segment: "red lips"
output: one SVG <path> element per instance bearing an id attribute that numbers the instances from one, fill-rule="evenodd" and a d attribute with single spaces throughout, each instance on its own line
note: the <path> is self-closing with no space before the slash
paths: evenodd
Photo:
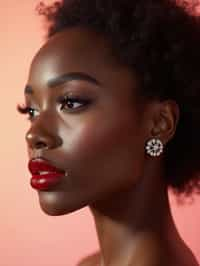
<path id="1" fill-rule="evenodd" d="M 64 171 L 59 169 L 54 166 L 51 165 L 47 160 L 40 158 L 36 159 L 33 159 L 29 161 L 28 167 L 30 171 L 33 175 L 37 174 L 42 171 L 54 172 L 63 173 Z"/>
<path id="2" fill-rule="evenodd" d="M 35 189 L 44 190 L 48 189 L 59 183 L 61 180 L 61 176 L 62 178 L 65 174 L 65 171 L 63 170 L 58 169 L 57 167 L 53 166 L 46 160 L 42 158 L 37 158 L 29 161 L 28 166 L 29 169 L 32 174 L 31 183 L 30 181 L 31 186 Z"/>

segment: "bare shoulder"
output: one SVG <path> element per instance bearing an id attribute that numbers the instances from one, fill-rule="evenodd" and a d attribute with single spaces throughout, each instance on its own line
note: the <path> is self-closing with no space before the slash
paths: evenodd
<path id="1" fill-rule="evenodd" d="M 96 252 L 92 254 L 87 256 L 80 260 L 76 266 L 99 266 L 100 264 L 100 252 Z"/>

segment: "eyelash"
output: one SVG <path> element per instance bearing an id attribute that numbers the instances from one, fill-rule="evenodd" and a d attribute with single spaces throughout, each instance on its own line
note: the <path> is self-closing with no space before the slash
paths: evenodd
<path id="1" fill-rule="evenodd" d="M 77 97 L 71 97 L 63 96 L 58 99 L 58 103 L 62 105 L 61 106 L 60 110 L 64 110 L 63 109 L 65 110 L 63 111 L 72 112 L 65 109 L 64 108 L 65 104 L 66 106 L 68 102 L 77 102 L 82 103 L 84 104 L 80 107 L 76 108 L 71 108 L 74 109 L 82 109 L 82 108 L 87 106 L 91 101 L 88 99 L 81 99 Z M 33 111 L 37 111 L 37 110 L 25 104 L 22 105 L 18 104 L 17 107 L 17 111 L 21 114 L 27 114 L 29 115 L 27 119 L 29 120 L 33 120 L 35 117 L 33 113 L 35 112 Z"/>

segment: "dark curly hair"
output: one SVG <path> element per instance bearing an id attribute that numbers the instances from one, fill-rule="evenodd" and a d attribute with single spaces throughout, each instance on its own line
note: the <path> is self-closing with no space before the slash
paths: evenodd
<path id="1" fill-rule="evenodd" d="M 169 0 L 64 0 L 47 6 L 41 2 L 37 7 L 37 11 L 44 16 L 48 27 L 47 34 L 47 38 L 69 27 L 76 26 L 86 27 L 95 31 L 105 34 L 112 42 L 113 51 L 114 56 L 123 64 L 129 66 L 132 70 L 137 72 L 140 80 L 140 94 L 148 99 L 172 99 L 176 101 L 180 109 L 180 118 L 175 135 L 171 141 L 166 145 L 165 158 L 165 177 L 170 188 L 178 195 L 183 194 L 188 196 L 195 192 L 200 193 L 200 17 L 198 13 L 199 1 L 184 1 L 180 2 Z"/>

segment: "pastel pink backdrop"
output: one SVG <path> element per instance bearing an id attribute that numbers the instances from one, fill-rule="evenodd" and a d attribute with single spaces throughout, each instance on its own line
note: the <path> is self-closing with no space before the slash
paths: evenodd
<path id="1" fill-rule="evenodd" d="M 38 1 L 34 0 L 22 0 L 18 1 L 8 0 L 1 3 L 0 12 L 0 78 L 1 84 L 0 111 L 1 121 L 0 168 L 1 172 L 0 185 L 0 206 L 1 210 L 0 229 L 0 265 L 5 266 L 74 266 L 80 258 L 98 248 L 98 244 L 93 220 L 88 208 L 83 209 L 68 215 L 56 217 L 47 216 L 41 210 L 39 206 L 37 194 L 29 185 L 30 176 L 27 169 L 27 160 L 26 147 L 24 137 L 28 124 L 25 118 L 17 114 L 15 108 L 16 104 L 23 101 L 23 91 L 26 81 L 29 65 L 34 54 L 43 42 L 44 33 L 42 30 L 41 21 L 36 14 L 34 10 Z M 179 230 L 186 243 L 190 246 L 196 256 L 200 261 L 200 198 L 197 198 L 193 204 L 187 204 L 183 206 L 178 206 L 175 202 L 174 197 L 171 197 L 173 214 Z"/>

